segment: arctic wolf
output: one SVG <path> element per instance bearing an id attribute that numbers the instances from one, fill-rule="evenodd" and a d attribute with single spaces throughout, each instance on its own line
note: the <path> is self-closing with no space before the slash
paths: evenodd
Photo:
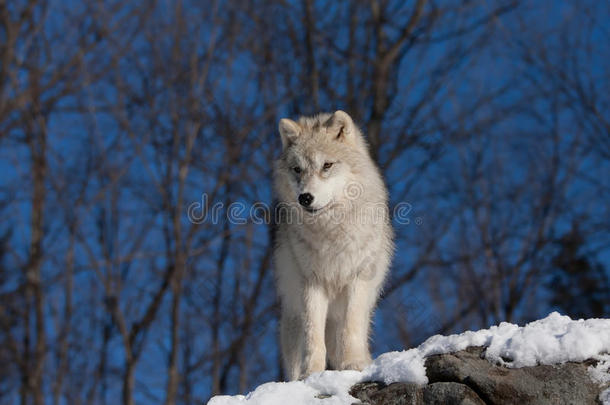
<path id="1" fill-rule="evenodd" d="M 278 291 L 282 309 L 280 330 L 283 361 L 287 378 L 294 380 L 325 369 L 328 360 L 331 368 L 361 370 L 371 362 L 368 341 L 370 318 L 389 266 L 393 250 L 392 234 L 387 207 L 387 191 L 379 171 L 369 154 L 364 138 L 347 113 L 337 110 L 334 114 L 325 113 L 310 117 L 302 117 L 296 122 L 289 119 L 280 119 L 279 127 L 283 150 L 274 167 L 274 188 L 278 202 L 274 258 Z"/>

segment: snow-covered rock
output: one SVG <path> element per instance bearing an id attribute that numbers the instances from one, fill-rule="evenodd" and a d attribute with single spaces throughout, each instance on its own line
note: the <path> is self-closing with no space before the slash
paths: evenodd
<path id="1" fill-rule="evenodd" d="M 302 381 L 264 384 L 245 396 L 216 396 L 209 401 L 208 405 L 222 405 L 245 404 L 251 405 L 316 404 L 351 404 L 359 400 L 350 395 L 350 387 L 362 382 L 380 382 L 379 390 L 393 383 L 409 383 L 422 401 L 426 392 L 432 392 L 431 388 L 418 390 L 417 386 L 429 384 L 430 376 L 426 369 L 427 360 L 433 356 L 459 352 L 473 353 L 466 348 L 479 347 L 476 357 L 488 361 L 475 365 L 476 358 L 470 358 L 469 368 L 456 371 L 450 377 L 455 379 L 461 373 L 472 374 L 485 365 L 489 366 L 489 370 L 530 367 L 590 361 L 581 367 L 587 375 L 587 381 L 598 387 L 598 399 L 606 405 L 610 405 L 610 394 L 608 390 L 604 391 L 610 383 L 608 371 L 610 364 L 610 319 L 574 320 L 555 312 L 544 318 L 521 327 L 505 322 L 487 329 L 447 336 L 435 335 L 416 348 L 403 351 L 386 353 L 378 357 L 371 365 L 361 372 L 349 371 L 326 371 L 314 374 Z M 460 367 L 460 356 L 452 356 L 452 361 L 443 363 L 447 367 Z M 448 390 L 448 385 L 435 387 L 434 396 Z M 513 379 L 519 374 L 520 381 L 527 382 L 527 374 L 512 373 Z M 434 383 L 440 383 L 437 371 Z M 493 387 L 498 381 L 486 381 Z M 549 367 L 542 373 L 551 375 Z M 572 374 L 558 374 L 568 378 Z M 571 385 L 570 381 L 565 381 L 566 386 Z"/>

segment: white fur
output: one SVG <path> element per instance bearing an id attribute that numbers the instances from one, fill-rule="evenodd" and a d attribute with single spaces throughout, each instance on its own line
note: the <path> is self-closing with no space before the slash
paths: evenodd
<path id="1" fill-rule="evenodd" d="M 325 369 L 327 361 L 333 369 L 363 369 L 371 360 L 368 345 L 369 325 L 373 309 L 389 267 L 393 249 L 392 235 L 387 206 L 387 192 L 379 171 L 370 157 L 366 144 L 359 130 L 345 112 L 338 111 L 333 114 L 322 114 L 312 117 L 301 117 L 298 122 L 282 118 L 279 127 L 284 152 L 276 163 L 274 173 L 274 188 L 280 204 L 274 256 L 278 291 L 282 305 L 281 326 L 281 343 L 285 371 L 289 379 L 294 380 Z M 308 192 L 315 197 L 310 207 L 316 212 L 310 213 L 298 204 L 298 195 Z M 330 169 L 322 170 L 326 162 L 333 163 Z M 302 170 L 298 175 L 294 170 L 295 166 Z"/>

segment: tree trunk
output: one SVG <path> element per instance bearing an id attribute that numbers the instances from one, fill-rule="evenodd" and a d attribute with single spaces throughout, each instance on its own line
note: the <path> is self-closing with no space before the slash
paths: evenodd
<path id="1" fill-rule="evenodd" d="M 134 405 L 133 395 L 134 385 L 134 376 L 135 366 L 136 362 L 130 357 L 126 362 L 125 366 L 125 370 L 123 378 L 122 399 L 123 405 Z"/>

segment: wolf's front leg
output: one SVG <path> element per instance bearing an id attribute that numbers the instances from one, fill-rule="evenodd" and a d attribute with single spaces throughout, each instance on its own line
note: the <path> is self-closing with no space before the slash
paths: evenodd
<path id="1" fill-rule="evenodd" d="M 326 293 L 318 286 L 306 285 L 304 289 L 304 297 L 303 330 L 304 338 L 303 371 L 301 377 L 305 377 L 314 372 L 324 371 L 326 364 L 325 326 L 328 308 L 328 299 Z"/>
<path id="2" fill-rule="evenodd" d="M 302 326 L 301 314 L 292 312 L 285 308 L 282 312 L 280 323 L 280 340 L 282 352 L 282 358 L 285 372 L 288 380 L 296 380 L 301 376 L 303 345 L 303 339 L 304 341 Z"/>
<path id="3" fill-rule="evenodd" d="M 370 319 L 377 296 L 377 289 L 369 282 L 356 280 L 352 285 L 348 286 L 344 292 L 340 303 L 342 304 L 344 316 L 340 321 L 340 327 L 339 346 L 337 351 L 338 369 L 343 370 L 348 369 L 357 370 L 361 370 L 371 363 L 371 358 L 368 345 L 368 339 Z"/>

